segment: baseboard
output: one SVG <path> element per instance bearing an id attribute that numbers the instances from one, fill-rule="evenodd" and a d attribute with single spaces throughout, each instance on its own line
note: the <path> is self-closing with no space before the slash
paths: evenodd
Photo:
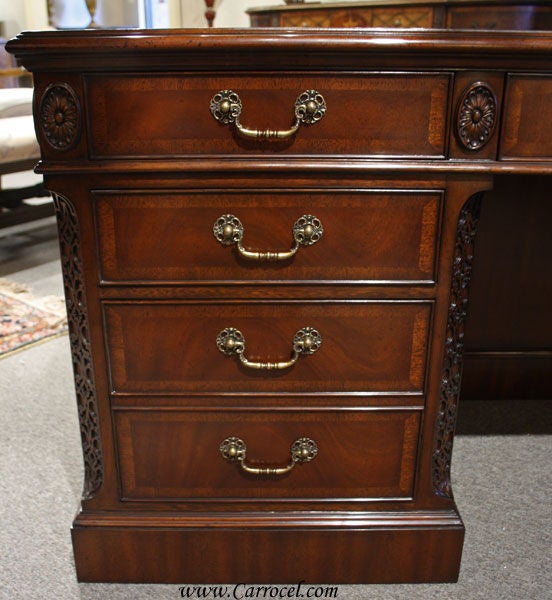
<path id="1" fill-rule="evenodd" d="M 464 528 L 457 512 L 443 513 L 376 514 L 328 515 L 290 515 L 288 520 L 282 515 L 223 517 L 225 516 L 147 518 L 130 516 L 126 518 L 109 516 L 77 517 L 72 533 L 78 580 L 82 582 L 157 583 L 292 583 L 303 581 L 310 583 L 392 583 L 452 582 L 458 579 L 464 534 Z"/>

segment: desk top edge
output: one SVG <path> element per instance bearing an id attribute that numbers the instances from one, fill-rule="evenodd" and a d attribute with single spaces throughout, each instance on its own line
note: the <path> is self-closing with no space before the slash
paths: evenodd
<path id="1" fill-rule="evenodd" d="M 248 51 L 271 52 L 275 43 L 282 50 L 311 52 L 328 51 L 336 52 L 365 51 L 372 53 L 430 52 L 504 54 L 502 53 L 529 54 L 552 53 L 552 32 L 542 31 L 499 31 L 485 30 L 476 32 L 472 30 L 376 29 L 338 29 L 262 28 L 221 29 L 176 29 L 164 30 L 118 29 L 43 31 L 24 31 L 7 43 L 7 50 L 19 57 L 41 53 L 72 52 L 84 51 L 88 54 L 97 55 L 114 52 L 125 54 L 131 53 L 196 52 L 223 51 L 228 53 Z"/>

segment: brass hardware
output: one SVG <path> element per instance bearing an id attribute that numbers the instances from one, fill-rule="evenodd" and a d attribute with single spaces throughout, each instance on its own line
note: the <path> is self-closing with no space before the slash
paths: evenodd
<path id="1" fill-rule="evenodd" d="M 224 246 L 236 245 L 241 256 L 248 260 L 265 261 L 281 261 L 289 259 L 295 255 L 300 246 L 309 246 L 314 244 L 323 236 L 323 226 L 319 219 L 312 215 L 303 215 L 293 224 L 293 237 L 295 241 L 294 245 L 289 251 L 273 252 L 269 251 L 265 252 L 258 252 L 245 249 L 242 245 L 242 241 L 244 232 L 244 228 L 240 220 L 235 215 L 227 214 L 218 218 L 213 227 L 213 233 L 216 239 Z"/>
<path id="2" fill-rule="evenodd" d="M 262 362 L 250 361 L 244 356 L 245 346 L 245 339 L 242 333 L 238 330 L 234 328 L 226 328 L 219 333 L 216 340 L 217 347 L 224 355 L 231 356 L 237 355 L 242 365 L 249 368 L 261 370 L 282 370 L 293 366 L 301 355 L 309 355 L 314 353 L 320 348 L 322 341 L 320 333 L 316 330 L 310 327 L 305 327 L 296 332 L 293 339 L 293 353 L 291 358 L 286 361 L 272 362 Z"/>
<path id="3" fill-rule="evenodd" d="M 290 138 L 297 132 L 301 124 L 311 125 L 322 119 L 326 112 L 326 104 L 322 95 L 314 90 L 307 90 L 299 95 L 296 100 L 294 109 L 295 119 L 292 127 L 286 130 L 260 130 L 245 128 L 239 121 L 242 109 L 242 104 L 238 94 L 230 90 L 222 90 L 213 96 L 210 103 L 210 110 L 215 119 L 225 125 L 233 124 L 240 135 L 245 138 L 263 140 L 281 140 Z"/>
<path id="4" fill-rule="evenodd" d="M 256 475 L 282 475 L 287 473 L 293 469 L 297 463 L 305 463 L 314 459 L 318 452 L 318 447 L 315 441 L 305 437 L 297 439 L 290 447 L 291 458 L 289 464 L 282 467 L 259 467 L 246 464 L 246 445 L 244 441 L 237 437 L 229 437 L 222 442 L 219 449 L 224 459 L 233 462 L 238 462 L 242 470 L 248 473 Z"/>

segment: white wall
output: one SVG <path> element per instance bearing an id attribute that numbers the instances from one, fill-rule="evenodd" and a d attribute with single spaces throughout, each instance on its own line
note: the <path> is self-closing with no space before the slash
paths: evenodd
<path id="1" fill-rule="evenodd" d="M 284 4 L 283 0 L 222 0 L 218 9 L 214 24 L 217 27 L 250 27 L 250 20 L 245 11 L 246 9 L 256 7 L 267 5 L 268 6 L 273 5 Z"/>
<path id="2" fill-rule="evenodd" d="M 46 5 L 48 0 L 0 0 L 0 21 L 4 22 L 4 35 L 9 38 L 25 29 L 45 29 L 48 25 Z M 142 0 L 97 0 L 96 22 L 106 27 L 134 27 L 143 26 L 140 16 Z M 215 5 L 216 15 L 214 23 L 215 27 L 248 27 L 250 22 L 245 10 L 254 7 L 284 4 L 283 0 L 216 0 Z M 207 23 L 204 14 L 206 9 L 204 0 L 167 0 L 169 4 L 170 22 L 172 27 L 206 27 Z M 54 23 L 61 28 L 82 28 L 87 26 L 90 20 L 85 4 L 85 0 L 54 0 Z"/>
<path id="3" fill-rule="evenodd" d="M 22 31 L 26 29 L 45 29 L 48 25 L 46 2 L 45 0 L 0 0 L 0 22 L 3 22 L 3 31 L 1 32 L 5 37 L 10 38 Z"/>
<path id="4" fill-rule="evenodd" d="M 2 35 L 8 38 L 12 37 L 24 28 L 25 18 L 25 12 L 23 3 L 9 2 L 3 2 L 0 3 L 0 21 L 3 25 Z"/>
<path id="5" fill-rule="evenodd" d="M 139 25 L 138 6 L 138 0 L 97 0 L 97 8 L 95 17 L 95 21 L 103 26 L 110 27 L 136 27 Z M 84 0 L 54 0 L 54 22 L 57 27 L 64 28 L 83 28 L 88 26 L 90 19 Z"/>

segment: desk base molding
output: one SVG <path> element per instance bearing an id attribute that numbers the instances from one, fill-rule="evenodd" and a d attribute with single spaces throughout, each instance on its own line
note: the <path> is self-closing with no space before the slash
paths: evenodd
<path id="1" fill-rule="evenodd" d="M 345 516 L 325 513 L 318 516 L 311 513 L 306 517 L 291 516 L 288 524 L 286 515 L 199 517 L 154 517 L 152 526 L 148 526 L 148 518 L 141 516 L 133 525 L 124 526 L 125 517 L 95 517 L 92 525 L 80 524 L 78 517 L 72 533 L 78 579 L 83 582 L 187 583 L 238 583 L 286 583 L 303 581 L 309 583 L 399 583 L 452 582 L 457 581 L 465 529 L 457 513 L 448 511 L 444 513 L 395 515 L 370 514 Z M 83 522 L 92 521 L 89 515 Z"/>

